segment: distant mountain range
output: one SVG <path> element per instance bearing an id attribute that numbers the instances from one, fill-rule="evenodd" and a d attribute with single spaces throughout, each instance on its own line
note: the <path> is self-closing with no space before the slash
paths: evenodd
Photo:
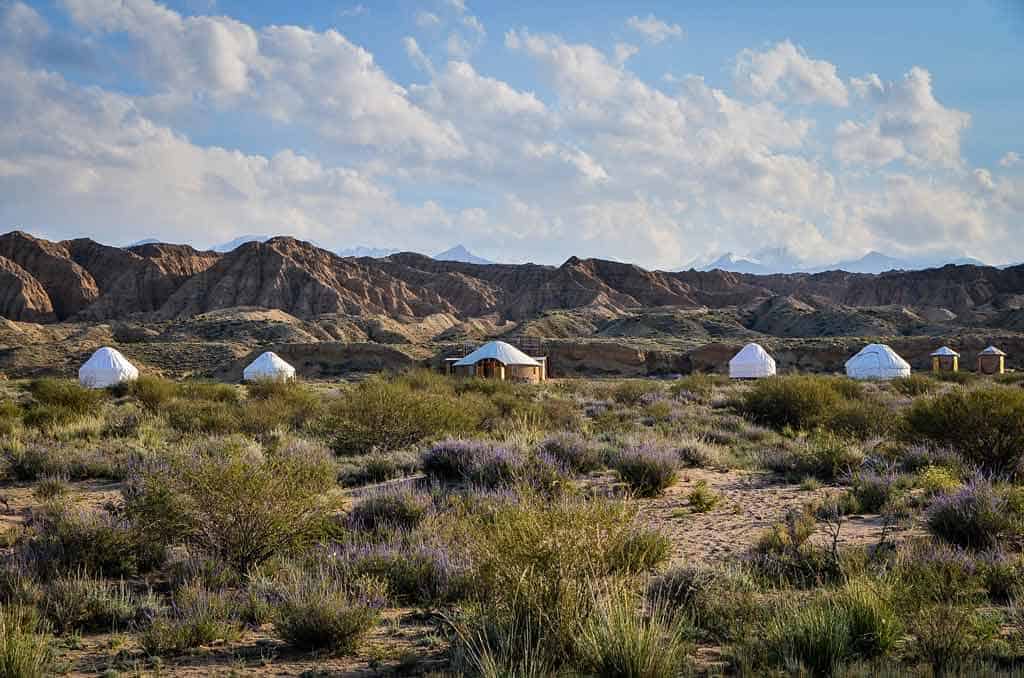
<path id="1" fill-rule="evenodd" d="M 452 261 L 484 265 L 494 264 L 494 262 L 478 256 L 468 250 L 467 248 L 460 244 L 445 251 L 437 254 L 432 257 L 436 260 L 441 261 Z"/>
<path id="2" fill-rule="evenodd" d="M 963 256 L 903 258 L 890 256 L 873 250 L 858 259 L 845 260 L 822 266 L 811 266 L 785 248 L 768 248 L 750 256 L 743 256 L 728 252 L 705 263 L 695 259 L 679 270 L 696 270 L 705 271 L 720 270 L 732 272 L 759 275 L 798 273 L 816 273 L 833 270 L 840 270 L 853 273 L 868 273 L 875 274 L 895 270 L 923 270 L 951 264 L 985 266 L 985 263 L 975 258 Z"/>
<path id="3" fill-rule="evenodd" d="M 349 257 L 362 258 L 366 257 L 373 258 L 384 258 L 400 252 L 402 250 L 390 248 L 378 248 L 363 246 L 355 246 L 353 247 L 345 248 L 337 251 L 337 254 L 342 257 Z"/>

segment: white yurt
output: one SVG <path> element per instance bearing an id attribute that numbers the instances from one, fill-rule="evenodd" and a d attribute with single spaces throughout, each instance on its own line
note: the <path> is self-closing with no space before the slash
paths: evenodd
<path id="1" fill-rule="evenodd" d="M 907 377 L 911 375 L 911 366 L 886 344 L 869 344 L 845 363 L 847 376 L 856 379 L 891 379 Z"/>
<path id="2" fill-rule="evenodd" d="M 243 374 L 244 381 L 275 380 L 285 381 L 295 378 L 296 369 L 273 352 L 269 351 L 263 353 L 244 369 Z"/>
<path id="3" fill-rule="evenodd" d="M 138 379 L 139 371 L 125 356 L 115 349 L 108 347 L 102 347 L 93 354 L 79 369 L 79 383 L 88 388 L 105 388 L 117 384 Z"/>
<path id="4" fill-rule="evenodd" d="M 773 357 L 760 345 L 756 343 L 747 343 L 729 362 L 729 377 L 736 379 L 752 379 L 772 376 L 776 375 L 776 363 Z"/>

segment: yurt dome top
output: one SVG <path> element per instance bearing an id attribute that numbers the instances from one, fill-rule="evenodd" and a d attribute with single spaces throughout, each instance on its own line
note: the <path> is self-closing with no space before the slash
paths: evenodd
<path id="1" fill-rule="evenodd" d="M 946 346 L 942 346 L 942 347 L 931 353 L 930 356 L 935 357 L 959 357 L 960 354 Z"/>
<path id="2" fill-rule="evenodd" d="M 507 366 L 530 366 L 541 367 L 540 362 L 527 355 L 517 348 L 503 341 L 491 341 L 454 363 L 457 366 L 468 366 L 487 359 L 493 359 Z"/>
<path id="3" fill-rule="evenodd" d="M 883 379 L 909 376 L 911 371 L 910 365 L 886 344 L 869 344 L 847 361 L 845 365 L 847 374 L 854 378 L 879 378 Z"/>
<path id="4" fill-rule="evenodd" d="M 245 380 L 249 381 L 261 378 L 285 376 L 289 378 L 295 376 L 295 368 L 285 361 L 273 351 L 268 351 L 263 353 L 247 366 L 243 372 L 243 376 Z"/>
<path id="5" fill-rule="evenodd" d="M 747 343 L 729 362 L 730 376 L 738 378 L 768 376 L 774 375 L 776 370 L 776 363 L 773 357 L 760 345 L 756 343 Z"/>
<path id="6" fill-rule="evenodd" d="M 979 355 L 985 355 L 1006 356 L 1007 354 L 1001 350 L 994 346 L 990 346 L 985 349 L 981 351 Z"/>
<path id="7" fill-rule="evenodd" d="M 127 358 L 116 349 L 109 347 L 101 347 L 79 368 L 79 380 L 82 385 L 94 388 L 103 388 L 138 378 L 140 372 Z"/>

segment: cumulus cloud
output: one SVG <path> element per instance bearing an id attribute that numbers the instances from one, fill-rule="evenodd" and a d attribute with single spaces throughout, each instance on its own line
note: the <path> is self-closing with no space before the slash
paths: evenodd
<path id="1" fill-rule="evenodd" d="M 833 153 L 842 164 L 881 167 L 899 159 L 918 166 L 954 168 L 961 166 L 960 143 L 962 134 L 970 124 L 970 114 L 944 106 L 935 99 L 928 70 L 914 66 L 900 81 L 885 83 L 875 74 L 855 81 L 855 90 L 868 104 L 871 115 L 865 122 L 845 121 L 839 125 Z"/>
<path id="2" fill-rule="evenodd" d="M 684 34 L 682 27 L 677 24 L 670 24 L 658 19 L 651 13 L 645 19 L 638 16 L 631 16 L 627 21 L 627 26 L 642 35 L 646 41 L 652 44 L 658 44 L 673 38 L 682 38 Z"/>
<path id="3" fill-rule="evenodd" d="M 848 92 L 846 86 L 838 76 L 836 67 L 828 61 L 810 59 L 804 51 L 787 40 L 779 43 L 764 51 L 744 50 L 737 57 L 733 71 L 734 83 L 738 90 L 750 96 L 785 101 L 790 100 L 801 104 L 824 103 L 845 107 L 848 103 Z"/>

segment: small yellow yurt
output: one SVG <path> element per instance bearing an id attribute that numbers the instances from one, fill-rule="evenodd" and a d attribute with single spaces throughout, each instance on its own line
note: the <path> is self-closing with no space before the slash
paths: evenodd
<path id="1" fill-rule="evenodd" d="M 932 361 L 932 372 L 958 372 L 959 366 L 959 358 L 960 354 L 946 346 L 942 347 L 930 354 Z"/>
<path id="2" fill-rule="evenodd" d="M 994 346 L 990 346 L 980 352 L 977 358 L 977 371 L 982 374 L 990 375 L 1003 374 L 1005 371 L 1005 360 L 1006 354 L 1002 351 Z"/>
<path id="3" fill-rule="evenodd" d="M 448 361 L 447 366 L 448 372 L 457 376 L 472 377 L 538 383 L 546 380 L 546 358 L 542 357 L 537 358 L 529 356 L 510 344 L 500 341 L 493 341 L 487 343 L 463 358 L 458 360 Z"/>

